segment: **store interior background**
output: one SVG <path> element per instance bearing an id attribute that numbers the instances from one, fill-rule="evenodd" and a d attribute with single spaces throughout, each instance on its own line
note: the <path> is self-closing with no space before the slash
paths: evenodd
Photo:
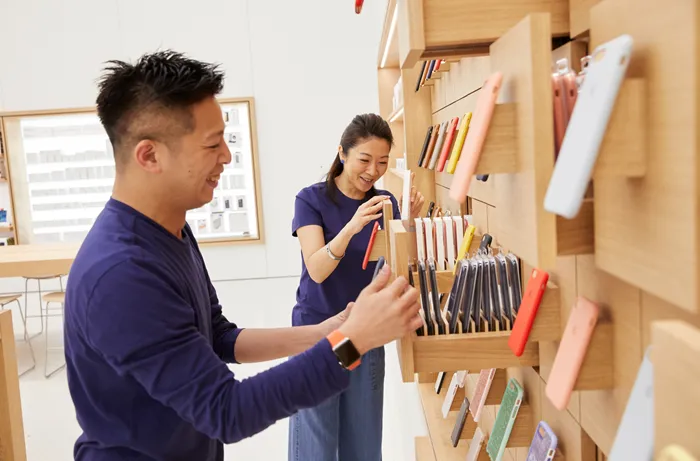
<path id="1" fill-rule="evenodd" d="M 376 63 L 386 0 L 367 0 L 361 15 L 355 15 L 351 0 L 200 0 L 197 4 L 183 0 L 20 0 L 0 0 L 1 42 L 5 44 L 0 65 L 0 111 L 20 111 L 94 106 L 96 81 L 104 61 L 111 59 L 133 60 L 145 52 L 169 48 L 184 52 L 197 59 L 221 63 L 227 77 L 222 97 L 254 96 L 261 182 L 264 243 L 204 246 L 204 256 L 229 318 L 246 327 L 288 326 L 300 269 L 299 244 L 290 234 L 295 194 L 304 187 L 321 179 L 332 161 L 342 131 L 356 113 L 378 112 Z M 64 371 L 47 380 L 42 376 L 43 345 L 36 342 L 37 370 L 20 379 L 29 459 L 72 460 L 72 444 L 79 431 L 67 389 Z M 401 384 L 394 345 L 387 347 L 384 448 L 386 461 L 412 459 L 414 436 L 426 433 L 415 386 Z M 227 459 L 249 459 L 241 456 L 265 451 L 265 460 L 286 459 L 287 421 L 283 421 L 259 436 L 227 448 Z M 24 292 L 24 279 L 0 279 L 0 293 Z M 238 378 L 249 376 L 271 365 L 233 366 Z M 7 184 L 0 184 L 0 196 L 8 193 Z M 37 297 L 30 300 L 30 308 L 36 310 Z M 46 284 L 43 289 L 59 288 Z M 20 356 L 19 367 L 26 365 Z"/>

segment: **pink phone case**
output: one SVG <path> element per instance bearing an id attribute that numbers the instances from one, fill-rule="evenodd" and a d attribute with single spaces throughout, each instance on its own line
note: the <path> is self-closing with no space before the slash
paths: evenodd
<path id="1" fill-rule="evenodd" d="M 480 91 L 479 98 L 470 123 L 469 129 L 455 172 L 453 181 L 450 190 L 450 198 L 460 203 L 465 203 L 471 180 L 475 173 L 488 130 L 504 75 L 500 72 L 496 72 L 489 77 Z"/>
<path id="2" fill-rule="evenodd" d="M 481 370 L 474 394 L 470 404 L 470 411 L 472 414 L 475 422 L 479 422 L 482 410 L 486 399 L 490 390 L 491 385 L 495 375 L 496 369 L 492 368 L 493 369 L 483 369 Z"/>
<path id="3" fill-rule="evenodd" d="M 567 407 L 587 351 L 598 318 L 599 310 L 598 305 L 582 297 L 579 297 L 571 312 L 554 361 L 545 391 L 547 397 L 557 409 L 563 410 Z"/>

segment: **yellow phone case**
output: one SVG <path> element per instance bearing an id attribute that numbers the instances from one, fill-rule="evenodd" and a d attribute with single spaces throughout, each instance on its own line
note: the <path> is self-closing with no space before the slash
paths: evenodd
<path id="1" fill-rule="evenodd" d="M 469 225 L 465 231 L 463 241 L 461 246 L 458 252 L 457 261 L 465 258 L 468 252 L 475 233 L 475 226 Z M 453 270 L 453 274 L 456 270 L 457 266 L 456 264 Z"/>
<path id="2" fill-rule="evenodd" d="M 464 143 L 468 130 L 472 114 L 471 112 L 467 112 L 462 119 L 462 123 L 459 129 L 449 160 L 446 171 L 450 174 L 454 174 Z"/>
<path id="3" fill-rule="evenodd" d="M 662 451 L 656 461 L 698 461 L 694 457 L 683 448 L 678 445 L 669 445 Z"/>

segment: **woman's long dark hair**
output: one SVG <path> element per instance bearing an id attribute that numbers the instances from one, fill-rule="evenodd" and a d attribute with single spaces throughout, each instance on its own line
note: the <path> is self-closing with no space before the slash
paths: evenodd
<path id="1" fill-rule="evenodd" d="M 376 114 L 362 114 L 354 117 L 350 124 L 346 127 L 341 137 L 340 144 L 344 153 L 347 155 L 350 149 L 354 148 L 358 144 L 373 137 L 382 139 L 388 142 L 390 146 L 393 146 L 394 140 L 390 125 L 380 116 Z M 344 166 L 341 162 L 340 155 L 337 154 L 326 176 L 327 194 L 332 201 L 336 203 L 336 196 L 338 192 L 338 188 L 335 182 L 335 178 L 341 174 Z M 366 195 L 365 200 L 376 194 L 376 189 L 373 187 Z"/>

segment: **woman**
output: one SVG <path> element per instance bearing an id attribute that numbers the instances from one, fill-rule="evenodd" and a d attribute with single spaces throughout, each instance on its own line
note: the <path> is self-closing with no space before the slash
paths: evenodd
<path id="1" fill-rule="evenodd" d="M 374 223 L 380 219 L 383 203 L 391 199 L 395 220 L 400 218 L 398 203 L 390 192 L 375 189 L 374 185 L 387 171 L 393 138 L 389 124 L 377 114 L 357 115 L 343 132 L 337 154 L 324 182 L 312 185 L 300 191 L 296 198 L 292 232 L 300 241 L 303 259 L 302 273 L 292 322 L 294 326 L 317 324 L 341 312 L 371 280 L 375 262 L 362 271 L 362 263 Z M 350 372 L 350 386 L 346 391 L 315 408 L 304 410 L 292 416 L 290 422 L 289 461 L 381 461 L 384 367 L 384 348 L 379 348 L 364 355 L 359 367 Z M 413 188 L 411 192 L 411 217 L 417 217 L 424 202 L 424 197 Z"/>

